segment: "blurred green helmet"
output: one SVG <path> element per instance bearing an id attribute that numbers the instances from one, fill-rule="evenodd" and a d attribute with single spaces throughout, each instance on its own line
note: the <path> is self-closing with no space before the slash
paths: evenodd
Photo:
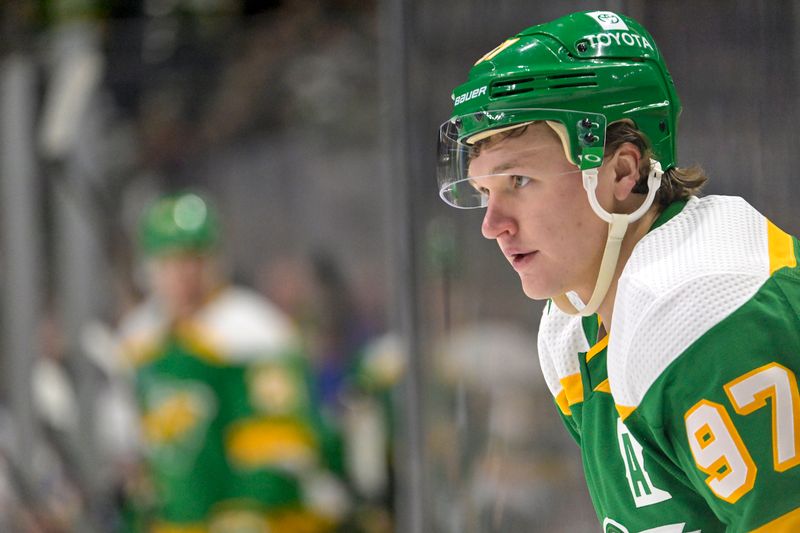
<path id="1" fill-rule="evenodd" d="M 480 140 L 498 132 L 536 121 L 544 121 L 554 129 L 561 139 L 568 160 L 583 170 L 599 167 L 602 163 L 607 124 L 628 119 L 646 136 L 652 146 L 654 157 L 665 171 L 676 165 L 675 133 L 681 106 L 670 75 L 652 37 L 640 24 L 626 16 L 607 11 L 591 11 L 571 14 L 551 22 L 531 27 L 507 40 L 478 60 L 470 71 L 468 81 L 455 89 L 452 94 L 454 106 L 451 118 L 441 126 L 439 133 L 439 160 L 438 177 L 441 197 L 456 207 L 472 207 L 469 188 L 454 186 L 466 180 L 470 147 Z"/>
<path id="2" fill-rule="evenodd" d="M 140 230 L 140 244 L 145 254 L 151 256 L 177 252 L 207 252 L 213 250 L 218 243 L 219 229 L 218 218 L 212 206 L 198 194 L 187 192 L 161 197 L 148 206 L 141 221 Z"/>

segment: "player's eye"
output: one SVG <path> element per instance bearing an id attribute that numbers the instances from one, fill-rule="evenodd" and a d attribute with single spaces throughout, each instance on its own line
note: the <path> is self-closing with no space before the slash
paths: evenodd
<path id="1" fill-rule="evenodd" d="M 475 180 L 470 180 L 470 184 L 473 188 L 479 195 L 485 199 L 488 198 L 489 194 L 489 189 L 478 184 L 479 183 Z"/>
<path id="2" fill-rule="evenodd" d="M 515 189 L 521 188 L 528 184 L 532 179 L 526 176 L 516 175 L 511 176 L 513 185 Z"/>
<path id="3" fill-rule="evenodd" d="M 489 200 L 489 190 L 484 187 L 476 187 L 477 192 L 480 197 L 480 206 L 484 207 L 488 206 Z"/>

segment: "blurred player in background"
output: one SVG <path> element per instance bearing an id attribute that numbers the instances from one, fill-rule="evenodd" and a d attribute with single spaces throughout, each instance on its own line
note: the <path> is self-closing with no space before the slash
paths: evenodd
<path id="1" fill-rule="evenodd" d="M 161 197 L 146 210 L 141 227 L 141 247 L 147 257 L 152 296 L 124 320 L 121 329 L 126 357 L 134 368 L 135 390 L 141 416 L 141 430 L 147 475 L 139 493 L 138 529 L 149 533 L 176 532 L 234 532 L 309 533 L 333 531 L 348 503 L 339 483 L 327 470 L 319 421 L 310 389 L 307 362 L 291 324 L 278 309 L 254 292 L 226 284 L 217 259 L 219 228 L 216 214 L 207 201 L 193 192 Z M 152 494 L 152 506 L 141 504 Z"/>
<path id="2" fill-rule="evenodd" d="M 292 319 L 301 334 L 305 350 L 310 359 L 316 396 L 319 400 L 321 415 L 330 431 L 328 456 L 336 459 L 333 463 L 346 482 L 353 497 L 352 512 L 340 530 L 349 533 L 386 533 L 392 530 L 392 512 L 393 496 L 391 453 L 394 391 L 403 371 L 403 353 L 399 342 L 393 334 L 374 336 L 375 325 L 365 318 L 343 268 L 332 254 L 318 250 L 309 257 L 293 256 L 271 257 L 264 267 L 261 286 L 265 294 Z"/>
<path id="3" fill-rule="evenodd" d="M 800 414 L 800 270 L 797 266 L 798 242 L 738 197 L 696 197 L 706 178 L 701 169 L 677 167 L 676 136 L 680 102 L 662 57 L 649 33 L 634 20 L 610 11 L 575 13 L 525 30 L 486 54 L 473 66 L 467 82 L 453 90 L 454 112 L 440 130 L 438 177 L 442 199 L 458 208 L 485 208 L 482 235 L 495 241 L 519 276 L 526 296 L 547 300 L 538 336 L 541 367 L 568 430 L 581 446 L 585 475 L 597 514 L 606 532 L 800 531 Z"/>

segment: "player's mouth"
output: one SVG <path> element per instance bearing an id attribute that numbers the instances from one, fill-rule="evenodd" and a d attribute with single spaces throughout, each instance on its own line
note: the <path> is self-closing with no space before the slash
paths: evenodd
<path id="1" fill-rule="evenodd" d="M 528 266 L 538 252 L 539 251 L 531 251 L 533 252 L 521 253 L 513 253 L 508 255 L 514 269 L 518 271 L 518 272 Z"/>

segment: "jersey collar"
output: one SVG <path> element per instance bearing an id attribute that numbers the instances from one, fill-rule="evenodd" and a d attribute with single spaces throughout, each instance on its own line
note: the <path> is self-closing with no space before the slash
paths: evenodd
<path id="1" fill-rule="evenodd" d="M 689 200 L 683 199 L 671 202 L 659 215 L 649 229 L 648 233 L 661 226 L 673 218 L 679 213 L 681 212 Z"/>

